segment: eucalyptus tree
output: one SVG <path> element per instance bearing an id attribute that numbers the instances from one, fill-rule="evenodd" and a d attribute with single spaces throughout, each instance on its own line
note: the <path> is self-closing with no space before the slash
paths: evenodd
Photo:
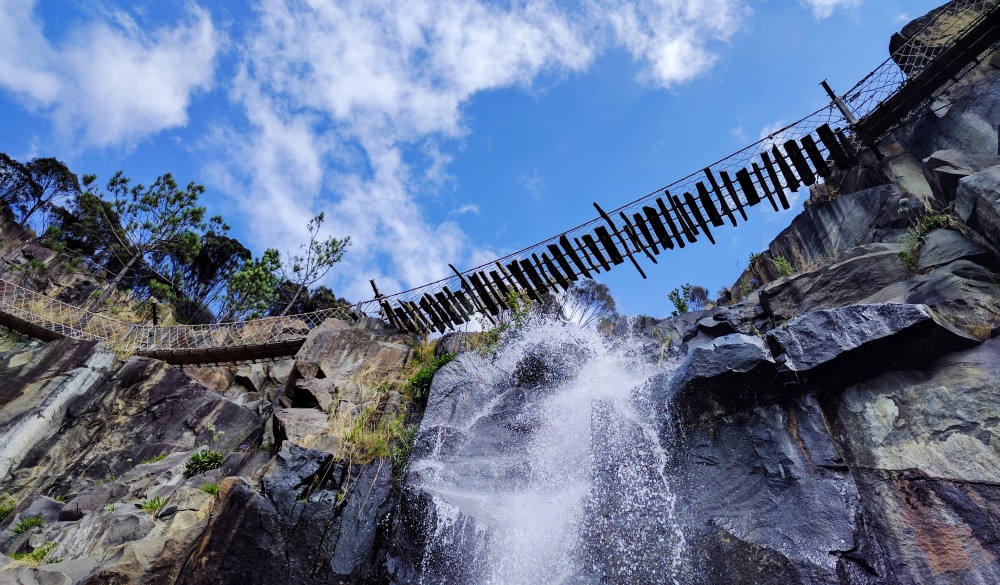
<path id="1" fill-rule="evenodd" d="M 326 215 L 322 211 L 308 222 L 309 239 L 308 243 L 301 245 L 299 254 L 287 254 L 287 263 L 281 266 L 281 282 L 286 283 L 290 298 L 278 315 L 285 315 L 294 307 L 303 293 L 308 291 L 311 286 L 326 276 L 335 264 L 339 263 L 351 241 L 349 236 L 340 239 L 330 236 L 324 239 L 320 239 L 320 231 Z"/>

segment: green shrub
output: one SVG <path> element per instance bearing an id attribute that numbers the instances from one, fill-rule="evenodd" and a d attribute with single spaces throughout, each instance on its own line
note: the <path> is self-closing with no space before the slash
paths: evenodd
<path id="1" fill-rule="evenodd" d="M 0 521 L 4 520 L 17 506 L 19 502 L 7 493 L 3 493 L 0 497 Z"/>
<path id="2" fill-rule="evenodd" d="M 23 533 L 34 527 L 39 527 L 44 525 L 44 519 L 40 516 L 29 516 L 22 519 L 12 528 L 13 534 L 18 535 Z"/>
<path id="3" fill-rule="evenodd" d="M 214 483 L 205 483 L 200 486 L 200 490 L 204 492 L 213 496 L 217 496 L 219 491 L 219 486 Z"/>
<path id="4" fill-rule="evenodd" d="M 406 386 L 413 398 L 417 400 L 421 400 L 425 398 L 429 392 L 432 380 L 437 370 L 454 359 L 456 354 L 445 354 L 434 358 L 424 365 L 408 379 Z"/>
<path id="5" fill-rule="evenodd" d="M 197 452 L 190 457 L 185 466 L 184 473 L 184 478 L 189 478 L 194 476 L 220 467 L 224 459 L 225 455 L 220 452 L 209 449 L 208 450 Z"/>
<path id="6" fill-rule="evenodd" d="M 163 453 L 152 457 L 141 462 L 140 461 L 140 465 L 156 463 L 165 459 L 168 455 L 167 453 Z"/>
<path id="7" fill-rule="evenodd" d="M 167 503 L 168 499 L 162 498 L 157 496 L 140 504 L 140 508 L 152 515 L 156 513 L 160 509 Z"/>
<path id="8" fill-rule="evenodd" d="M 47 558 L 49 553 L 56 546 L 56 542 L 50 542 L 29 553 L 12 553 L 8 555 L 12 560 L 21 562 L 31 566 L 37 566 L 44 563 L 50 563 L 59 562 L 58 557 Z"/>
<path id="9" fill-rule="evenodd" d="M 773 262 L 778 271 L 779 275 L 783 277 L 788 277 L 795 273 L 795 268 L 788 260 L 781 256 L 773 258 Z"/>

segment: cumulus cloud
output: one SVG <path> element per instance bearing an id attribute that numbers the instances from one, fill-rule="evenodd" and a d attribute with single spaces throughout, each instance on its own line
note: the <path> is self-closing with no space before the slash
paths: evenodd
<path id="1" fill-rule="evenodd" d="M 822 19 L 829 18 L 837 9 L 851 9 L 856 8 L 861 5 L 862 0 L 802 0 L 803 4 L 810 8 L 813 14 L 816 19 Z"/>
<path id="2" fill-rule="evenodd" d="M 743 0 L 659 0 L 639 3 L 620 0 L 586 0 L 573 7 L 547 0 L 501 3 L 473 0 L 396 0 L 304 2 L 293 0 L 260 0 L 256 6 L 256 27 L 242 43 L 246 48 L 231 97 L 244 111 L 248 124 L 221 130 L 216 142 L 224 158 L 214 164 L 219 184 L 245 203 L 256 242 L 278 247 L 303 236 L 305 221 L 315 211 L 326 210 L 331 234 L 351 235 L 353 246 L 340 270 L 339 290 L 348 295 L 370 295 L 366 280 L 375 272 L 384 291 L 417 285 L 449 275 L 448 262 L 469 266 L 496 252 L 476 248 L 455 222 L 430 220 L 420 197 L 447 183 L 448 148 L 460 143 L 466 132 L 462 110 L 476 94 L 494 89 L 531 86 L 541 76 L 570 74 L 585 70 L 600 52 L 612 47 L 624 47 L 642 67 L 642 81 L 666 88 L 700 74 L 715 61 L 711 44 L 726 40 L 738 27 L 738 19 L 745 10 Z M 419 163 L 406 155 L 415 151 L 425 155 Z"/>
<path id="3" fill-rule="evenodd" d="M 94 21 L 71 30 L 57 46 L 47 39 L 34 15 L 34 2 L 2 2 L 0 8 L 0 86 L 10 92 L 29 108 L 49 115 L 64 138 L 72 139 L 82 146 L 128 145 L 162 130 L 186 124 L 188 107 L 193 94 L 211 87 L 220 37 L 206 11 L 191 7 L 182 23 L 148 32 L 142 30 L 124 12 L 114 12 L 109 22 Z"/>

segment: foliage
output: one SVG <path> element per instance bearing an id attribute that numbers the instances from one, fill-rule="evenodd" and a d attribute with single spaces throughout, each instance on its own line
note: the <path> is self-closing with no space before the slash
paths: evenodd
<path id="1" fill-rule="evenodd" d="M 325 220 L 325 214 L 321 212 L 310 220 L 307 227 L 310 235 L 308 243 L 301 246 L 299 254 L 288 254 L 287 261 L 283 266 L 282 281 L 290 284 L 291 298 L 279 315 L 286 315 L 295 304 L 302 293 L 322 278 L 341 260 L 346 249 L 350 243 L 350 237 L 339 239 L 331 236 L 320 240 L 319 233 Z"/>
<path id="2" fill-rule="evenodd" d="M 8 555 L 12 560 L 21 562 L 31 566 L 37 566 L 44 563 L 52 563 L 59 562 L 59 558 L 48 558 L 49 553 L 54 549 L 57 543 L 50 542 L 29 553 L 12 553 Z"/>
<path id="3" fill-rule="evenodd" d="M 568 320 L 579 323 L 581 327 L 585 327 L 595 322 L 599 323 L 613 321 L 619 317 L 616 308 L 616 303 L 607 286 L 592 279 L 585 279 L 578 282 L 562 295 L 562 313 Z"/>
<path id="4" fill-rule="evenodd" d="M 17 506 L 19 502 L 8 493 L 4 492 L 3 494 L 0 494 L 0 521 L 3 521 Z"/>
<path id="5" fill-rule="evenodd" d="M 47 212 L 54 203 L 74 196 L 80 192 L 80 182 L 76 175 L 71 172 L 65 164 L 54 158 L 36 158 L 23 164 L 0 152 L 0 206 L 10 210 L 17 221 L 26 225 L 38 211 Z"/>
<path id="6" fill-rule="evenodd" d="M 675 309 L 672 313 L 673 317 L 693 310 L 703 310 L 708 300 L 709 294 L 706 288 L 686 283 L 680 287 L 674 289 L 668 293 L 668 299 L 674 305 Z"/>
<path id="7" fill-rule="evenodd" d="M 777 256 L 772 260 L 780 276 L 787 277 L 795 273 L 795 268 L 788 260 L 781 256 Z"/>
<path id="8" fill-rule="evenodd" d="M 392 415 L 385 412 L 384 400 L 377 399 L 364 408 L 355 420 L 344 441 L 350 448 L 350 457 L 353 463 L 365 464 L 375 459 L 391 458 L 397 462 L 403 462 L 409 454 L 416 429 L 405 424 L 405 410 Z"/>
<path id="9" fill-rule="evenodd" d="M 409 378 L 406 384 L 406 387 L 412 397 L 416 400 L 425 400 L 429 392 L 432 380 L 437 370 L 454 359 L 456 354 L 446 354 L 431 359 L 426 363 Z"/>
<path id="10" fill-rule="evenodd" d="M 140 508 L 151 515 L 153 515 L 167 503 L 168 499 L 157 496 L 149 500 L 145 501 L 140 504 Z"/>
<path id="11" fill-rule="evenodd" d="M 274 249 L 267 249 L 261 258 L 248 261 L 230 278 L 222 307 L 219 312 L 219 321 L 240 320 L 250 318 L 257 318 L 263 316 L 278 298 L 278 288 L 279 280 L 277 273 L 281 266 L 280 253 Z"/>
<path id="12" fill-rule="evenodd" d="M 220 467 L 225 457 L 223 453 L 209 449 L 197 452 L 192 455 L 187 462 L 184 471 L 184 477 L 189 478 Z"/>
<path id="13" fill-rule="evenodd" d="M 169 455 L 166 453 L 162 453 L 140 462 L 140 465 L 150 464 L 158 462 L 163 460 Z"/>
<path id="14" fill-rule="evenodd" d="M 902 248 L 898 255 L 902 262 L 911 270 L 917 270 L 919 253 L 927 234 L 935 229 L 954 227 L 957 223 L 956 219 L 949 213 L 929 213 L 914 221 L 913 225 L 904 233 L 901 242 Z"/>
<path id="15" fill-rule="evenodd" d="M 21 519 L 12 529 L 13 534 L 18 535 L 23 533 L 34 527 L 39 527 L 44 525 L 44 519 L 40 516 L 29 516 Z"/>
<path id="16" fill-rule="evenodd" d="M 217 496 L 219 491 L 219 486 L 215 483 L 205 483 L 200 486 L 200 490 L 205 493 L 213 496 Z"/>

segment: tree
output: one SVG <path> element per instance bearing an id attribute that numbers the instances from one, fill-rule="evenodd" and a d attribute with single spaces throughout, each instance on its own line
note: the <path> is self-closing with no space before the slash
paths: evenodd
<path id="1" fill-rule="evenodd" d="M 279 278 L 277 274 L 281 268 L 280 253 L 274 249 L 267 249 L 261 258 L 247 261 L 229 280 L 225 296 L 219 311 L 219 322 L 262 317 L 278 298 Z"/>
<path id="2" fill-rule="evenodd" d="M 563 315 L 569 320 L 579 323 L 583 328 L 596 321 L 600 323 L 618 318 L 615 301 L 606 285 L 591 279 L 585 279 L 578 282 L 563 295 L 562 306 Z"/>
<path id="3" fill-rule="evenodd" d="M 47 210 L 55 201 L 69 198 L 80 192 L 80 182 L 76 175 L 70 171 L 65 164 L 54 158 L 36 158 L 23 165 L 5 154 L 0 153 L 0 201 L 13 212 L 18 222 L 25 224 L 39 211 Z"/>
<path id="4" fill-rule="evenodd" d="M 340 239 L 331 236 L 323 240 L 319 240 L 319 234 L 326 215 L 321 212 L 309 221 L 308 230 L 310 235 L 309 242 L 300 246 L 301 253 L 287 256 L 287 264 L 282 266 L 282 276 L 281 281 L 289 283 L 291 297 L 279 315 L 285 315 L 296 303 L 303 292 L 326 275 L 342 258 L 344 252 L 350 243 L 350 236 Z"/>
<path id="5" fill-rule="evenodd" d="M 204 187 L 191 182 L 181 191 L 170 173 L 159 176 L 149 188 L 139 184 L 131 186 L 130 181 L 120 170 L 107 183 L 107 199 L 92 190 L 96 177 L 85 176 L 84 185 L 87 190 L 80 199 L 110 236 L 112 252 L 121 264 L 108 286 L 91 307 L 98 307 L 111 292 L 116 289 L 123 278 L 138 266 L 153 266 L 158 255 L 166 254 L 195 256 L 200 245 L 199 233 L 206 228 L 202 221 L 206 209 L 197 205 L 199 196 L 204 192 Z"/>
<path id="6" fill-rule="evenodd" d="M 675 316 L 686 313 L 690 310 L 703 310 L 708 302 L 709 298 L 709 291 L 703 287 L 685 283 L 680 287 L 674 289 L 668 293 L 668 299 L 674 305 L 675 309 L 671 314 Z"/>

